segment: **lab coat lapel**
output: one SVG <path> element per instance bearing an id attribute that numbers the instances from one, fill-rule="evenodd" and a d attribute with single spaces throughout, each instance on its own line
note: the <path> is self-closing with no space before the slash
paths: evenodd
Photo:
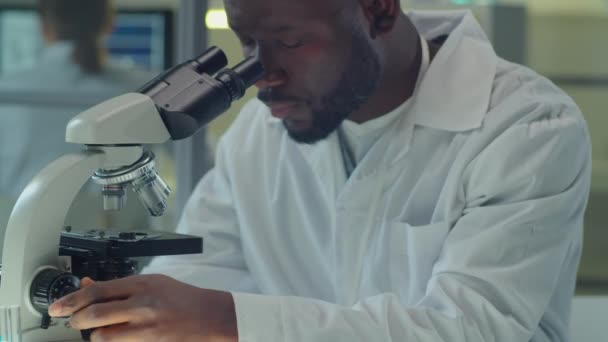
<path id="1" fill-rule="evenodd" d="M 489 107 L 493 81 L 495 77 L 498 58 L 495 53 L 483 30 L 470 12 L 452 14 L 451 19 L 438 26 L 434 23 L 438 15 L 427 15 L 422 12 L 410 17 L 422 35 L 429 39 L 449 34 L 449 38 L 444 43 L 432 62 L 428 70 L 421 81 L 413 99 L 412 110 L 415 116 L 415 124 L 437 129 L 455 132 L 462 132 L 480 127 Z"/>
<path id="2" fill-rule="evenodd" d="M 322 184 L 324 184 L 326 190 L 332 201 L 336 201 L 339 195 L 342 191 L 347 181 L 345 168 L 342 157 L 338 138 L 335 132 L 327 138 L 313 145 L 303 144 L 297 144 L 297 147 L 301 152 L 310 165 L 311 169 L 317 176 Z"/>

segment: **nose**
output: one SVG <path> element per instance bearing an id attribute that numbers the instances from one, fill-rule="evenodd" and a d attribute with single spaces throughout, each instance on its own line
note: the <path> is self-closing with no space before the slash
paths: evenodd
<path id="1" fill-rule="evenodd" d="M 284 71 L 278 70 L 269 70 L 265 68 L 265 72 L 263 77 L 259 81 L 255 83 L 255 86 L 259 88 L 259 89 L 272 88 L 279 86 L 285 83 L 286 79 Z"/>
<path id="2" fill-rule="evenodd" d="M 287 80 L 287 75 L 285 71 L 276 60 L 271 51 L 267 51 L 267 49 L 263 49 L 262 47 L 258 46 L 256 53 L 258 59 L 261 63 L 265 71 L 263 77 L 257 82 L 255 84 L 259 89 L 270 88 L 276 87 L 284 84 Z"/>

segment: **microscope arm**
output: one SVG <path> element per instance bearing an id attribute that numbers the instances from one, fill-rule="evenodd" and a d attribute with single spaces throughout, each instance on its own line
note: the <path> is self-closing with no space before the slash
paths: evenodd
<path id="1" fill-rule="evenodd" d="M 47 330 L 39 329 L 42 315 L 33 308 L 29 298 L 30 283 L 41 268 L 51 268 L 59 264 L 57 251 L 61 234 L 68 211 L 74 198 L 93 172 L 103 166 L 106 156 L 102 151 L 85 150 L 79 153 L 65 155 L 48 165 L 26 188 L 18 200 L 11 215 L 5 236 L 11 239 L 4 241 L 3 264 L 0 298 L 0 336 L 7 341 L 20 341 L 19 336 L 24 341 L 62 341 L 79 338 L 79 333 L 61 326 L 52 326 Z"/>

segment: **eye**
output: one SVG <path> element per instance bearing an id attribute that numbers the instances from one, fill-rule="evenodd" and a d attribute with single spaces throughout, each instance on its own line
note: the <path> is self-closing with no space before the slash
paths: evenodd
<path id="1" fill-rule="evenodd" d="M 254 46 L 255 45 L 255 41 L 251 39 L 245 38 L 240 38 L 241 46 L 242 44 L 243 48 L 250 48 Z"/>
<path id="2" fill-rule="evenodd" d="M 293 49 L 301 47 L 303 45 L 303 41 L 302 40 L 298 40 L 292 39 L 294 40 L 279 40 L 278 43 L 280 46 L 289 49 Z"/>

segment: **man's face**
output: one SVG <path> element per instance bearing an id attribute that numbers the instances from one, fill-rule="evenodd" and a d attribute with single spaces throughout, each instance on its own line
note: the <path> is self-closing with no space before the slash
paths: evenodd
<path id="1" fill-rule="evenodd" d="M 240 40 L 246 55 L 258 55 L 266 71 L 264 79 L 256 84 L 260 89 L 258 98 L 269 106 L 273 116 L 281 119 L 289 134 L 295 141 L 303 143 L 314 143 L 327 137 L 353 112 L 363 104 L 376 89 L 380 78 L 380 59 L 365 32 L 364 26 L 358 18 L 356 4 L 341 0 L 225 0 L 225 5 L 230 24 Z"/>

